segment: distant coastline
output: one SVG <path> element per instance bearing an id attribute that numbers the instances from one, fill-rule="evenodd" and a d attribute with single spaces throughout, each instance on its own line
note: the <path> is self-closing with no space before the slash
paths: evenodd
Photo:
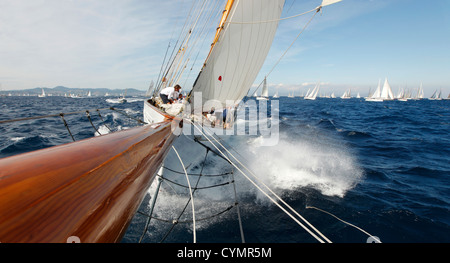
<path id="1" fill-rule="evenodd" d="M 106 96 L 118 96 L 122 95 L 125 91 L 127 96 L 143 96 L 145 93 L 145 91 L 134 89 L 110 89 L 100 88 L 96 89 L 78 88 L 70 88 L 62 86 L 57 86 L 53 88 L 42 87 L 38 87 L 30 89 L 16 90 L 1 90 L 0 93 L 1 96 L 37 96 L 42 93 L 42 88 L 48 96 L 68 96 L 71 94 L 78 96 L 87 96 L 89 91 L 93 97 Z"/>

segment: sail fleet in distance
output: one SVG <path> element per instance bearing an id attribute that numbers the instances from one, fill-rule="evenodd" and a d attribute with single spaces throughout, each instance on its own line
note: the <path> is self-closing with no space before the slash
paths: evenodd
<path id="1" fill-rule="evenodd" d="M 369 88 L 368 96 L 364 97 L 365 101 L 374 102 L 379 102 L 396 100 L 400 101 L 417 100 L 425 99 L 432 100 L 450 100 L 450 93 L 447 98 L 442 97 L 442 89 L 435 90 L 432 96 L 428 98 L 424 98 L 423 84 L 421 83 L 418 89 L 413 89 L 399 88 L 398 93 L 395 95 L 389 83 L 387 77 L 384 82 L 383 86 L 381 86 L 381 79 L 379 80 L 378 85 L 375 91 L 373 93 Z M 305 95 L 296 96 L 308 100 L 314 100 L 317 98 L 339 98 L 343 99 L 358 98 L 362 98 L 359 92 L 353 98 L 351 89 L 347 89 L 340 97 L 337 97 L 334 92 L 328 95 L 324 95 L 323 93 L 319 93 L 320 89 L 320 82 L 318 82 L 313 89 L 309 88 Z M 263 89 L 261 96 L 257 96 L 257 90 L 252 96 L 255 97 L 259 100 L 263 99 L 268 98 L 268 89 L 265 79 Z M 290 98 L 295 98 L 294 92 L 291 88 L 287 97 Z M 279 86 L 277 86 L 277 90 L 272 98 L 279 98 L 278 90 Z"/>

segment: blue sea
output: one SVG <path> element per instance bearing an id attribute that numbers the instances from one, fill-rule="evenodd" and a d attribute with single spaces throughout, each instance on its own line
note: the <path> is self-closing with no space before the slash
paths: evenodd
<path id="1" fill-rule="evenodd" d="M 338 219 L 352 224 L 379 238 L 384 243 L 450 242 L 450 101 L 410 101 L 366 102 L 362 99 L 333 99 L 319 98 L 315 101 L 283 97 L 278 99 L 279 135 L 276 145 L 264 146 L 262 135 L 248 135 L 221 137 L 223 143 L 263 182 L 334 243 L 367 243 L 368 235 Z M 201 189 L 195 192 L 196 241 L 200 243 L 242 242 L 237 210 L 238 206 L 245 241 L 253 243 L 313 243 L 317 241 L 258 190 L 243 176 L 226 162 L 193 141 L 193 137 L 181 135 L 174 144 L 190 174 L 200 173 L 206 176 L 190 176 L 190 183 Z M 60 116 L 0 124 L 0 158 L 71 142 L 70 131 L 76 141 L 141 125 L 135 119 L 142 119 L 143 98 L 131 98 L 127 103 L 119 104 L 112 98 L 99 97 L 78 99 L 59 97 L 0 97 L 0 121 L 63 113 L 68 129 Z M 166 161 L 161 186 L 147 231 L 143 236 L 142 243 L 193 243 L 192 208 L 186 188 L 186 178 L 178 159 L 171 150 Z M 156 179 L 122 241 L 126 243 L 138 243 L 147 221 L 157 184 Z M 256 124 L 244 119 L 248 128 Z M 87 109 L 90 114 L 92 125 L 86 114 Z M 207 188 L 222 183 L 222 187 Z M 269 120 L 273 111 L 269 108 Z"/>

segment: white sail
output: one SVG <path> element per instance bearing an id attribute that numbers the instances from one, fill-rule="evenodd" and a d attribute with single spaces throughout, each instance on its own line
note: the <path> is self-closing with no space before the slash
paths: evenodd
<path id="1" fill-rule="evenodd" d="M 423 86 L 421 82 L 419 89 L 417 98 L 419 99 L 423 99 L 424 97 Z"/>
<path id="2" fill-rule="evenodd" d="M 146 93 L 145 96 L 148 97 L 152 95 L 154 87 L 154 81 L 152 80 Z"/>
<path id="3" fill-rule="evenodd" d="M 341 99 L 350 99 L 351 97 L 351 89 L 348 89 L 348 91 L 347 89 L 341 97 Z"/>
<path id="4" fill-rule="evenodd" d="M 268 97 L 268 92 L 267 81 L 265 77 L 263 83 L 263 87 L 262 91 L 261 96 L 257 97 L 257 100 L 266 100 L 270 99 Z"/>
<path id="5" fill-rule="evenodd" d="M 429 100 L 442 100 L 441 94 L 443 92 L 440 90 L 438 94 L 436 89 L 435 91 L 431 97 L 430 96 Z"/>
<path id="6" fill-rule="evenodd" d="M 385 82 L 383 87 L 381 90 L 381 81 L 380 79 L 377 88 L 374 93 L 370 96 L 366 98 L 366 101 L 372 101 L 381 102 L 385 100 L 393 100 L 394 98 L 394 96 L 387 79 L 386 77 Z"/>
<path id="7" fill-rule="evenodd" d="M 261 96 L 264 97 L 268 97 L 268 90 L 266 78 L 264 80 L 263 88 Z"/>
<path id="8" fill-rule="evenodd" d="M 311 100 L 315 100 L 319 91 L 320 87 L 320 83 L 321 82 L 317 83 L 315 87 L 308 95 L 304 97 L 304 99 Z"/>
<path id="9" fill-rule="evenodd" d="M 339 2 L 343 1 L 341 0 L 323 0 L 321 5 L 322 7 L 326 6 Z"/>
<path id="10" fill-rule="evenodd" d="M 39 96 L 38 94 L 38 97 L 46 97 L 46 94 L 43 88 L 41 88 L 42 92 Z"/>
<path id="11" fill-rule="evenodd" d="M 381 99 L 386 100 L 393 100 L 394 98 L 394 96 L 391 88 L 388 82 L 388 79 L 386 78 L 384 83 L 383 88 L 381 92 Z"/>
<path id="12" fill-rule="evenodd" d="M 381 96 L 381 79 L 380 79 L 376 90 L 375 91 L 370 97 L 376 99 L 376 98 L 380 98 Z"/>
<path id="13" fill-rule="evenodd" d="M 227 100 L 231 100 L 237 103 L 245 96 L 253 83 L 263 64 L 270 48 L 278 26 L 278 22 L 264 23 L 251 23 L 254 22 L 272 20 L 279 20 L 284 4 L 284 0 L 241 0 L 235 1 L 229 0 L 227 6 L 228 10 L 225 10 L 209 55 L 194 85 L 191 95 L 191 103 L 195 98 L 195 92 L 201 92 L 202 99 L 202 103 L 212 100 L 219 101 L 222 105 L 226 105 Z M 206 110 L 209 107 L 205 105 Z"/>
<path id="14" fill-rule="evenodd" d="M 274 94 L 273 98 L 279 98 L 279 96 L 278 92 L 279 86 L 277 86 L 277 88 L 275 89 L 277 89 L 275 94 Z"/>

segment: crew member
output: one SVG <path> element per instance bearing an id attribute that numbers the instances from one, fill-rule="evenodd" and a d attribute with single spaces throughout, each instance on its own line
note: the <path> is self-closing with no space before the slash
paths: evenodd
<path id="1" fill-rule="evenodd" d="M 181 90 L 181 86 L 177 85 L 173 87 L 167 87 L 160 91 L 160 97 L 164 104 L 171 104 L 176 100 L 178 99 L 180 90 Z"/>

